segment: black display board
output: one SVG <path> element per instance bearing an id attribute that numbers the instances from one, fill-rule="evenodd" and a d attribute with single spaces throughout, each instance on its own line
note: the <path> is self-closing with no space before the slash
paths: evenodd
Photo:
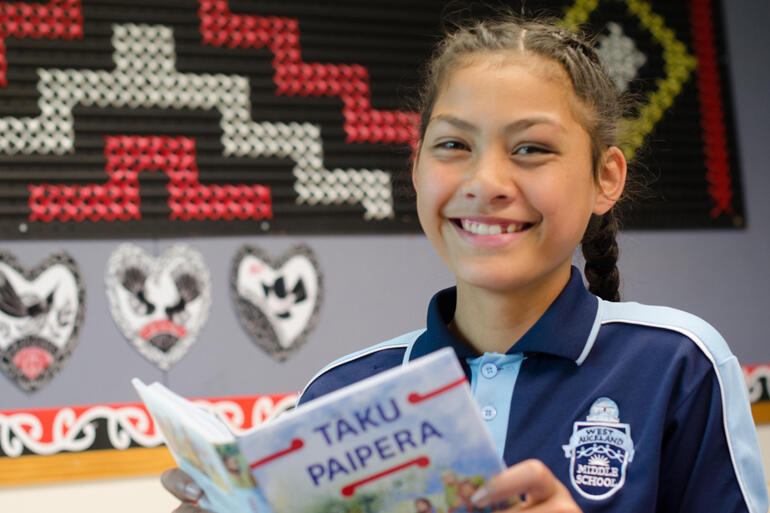
<path id="1" fill-rule="evenodd" d="M 5 239 L 133 237 L 271 233 L 382 233 L 419 231 L 408 173 L 417 115 L 408 108 L 420 66 L 439 34 L 442 17 L 489 12 L 489 5 L 418 0 L 319 2 L 306 0 L 286 2 L 222 0 L 61 0 L 45 4 L 7 3 L 0 15 L 0 173 L 0 228 Z M 562 18 L 568 27 L 582 26 L 598 34 L 597 43 L 619 85 L 643 100 L 630 123 L 635 136 L 625 147 L 627 154 L 641 155 L 642 168 L 655 178 L 645 199 L 626 217 L 627 228 L 717 228 L 745 226 L 718 0 L 526 1 L 525 14 L 546 13 Z M 515 12 L 523 8 L 516 0 L 508 3 Z"/>

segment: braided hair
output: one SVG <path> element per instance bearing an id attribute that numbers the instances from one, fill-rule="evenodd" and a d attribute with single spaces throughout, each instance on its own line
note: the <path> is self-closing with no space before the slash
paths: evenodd
<path id="1" fill-rule="evenodd" d="M 507 13 L 493 20 L 475 21 L 455 28 L 440 42 L 424 71 L 424 81 L 420 91 L 418 109 L 421 113 L 419 135 L 422 140 L 441 86 L 451 74 L 465 65 L 475 55 L 503 51 L 537 55 L 558 63 L 568 73 L 579 104 L 575 110 L 579 120 L 590 136 L 594 181 L 598 180 L 598 171 L 605 149 L 618 145 L 619 124 L 625 107 L 618 91 L 602 66 L 597 53 L 589 40 L 560 26 L 557 20 L 524 20 L 513 14 Z M 619 301 L 619 273 L 617 268 L 618 248 L 616 237 L 619 226 L 618 214 L 615 206 L 604 215 L 591 217 L 581 242 L 585 262 L 584 273 L 591 292 L 606 300 Z"/>

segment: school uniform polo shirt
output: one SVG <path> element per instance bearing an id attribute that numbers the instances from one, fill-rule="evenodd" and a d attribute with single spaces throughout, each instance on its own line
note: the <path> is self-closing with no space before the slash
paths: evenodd
<path id="1" fill-rule="evenodd" d="M 543 461 L 567 487 L 584 512 L 665 512 L 766 513 L 768 509 L 767 489 L 742 371 L 721 336 L 702 319 L 674 309 L 603 301 L 585 290 L 580 272 L 574 267 L 569 283 L 536 324 L 504 354 L 488 353 L 480 355 L 456 339 L 446 327 L 455 313 L 456 289 L 443 290 L 434 296 L 428 310 L 427 329 L 412 332 L 335 361 L 313 378 L 301 395 L 299 404 L 444 347 L 453 347 L 465 371 L 482 417 L 486 421 L 501 457 L 508 466 L 532 457 Z"/>

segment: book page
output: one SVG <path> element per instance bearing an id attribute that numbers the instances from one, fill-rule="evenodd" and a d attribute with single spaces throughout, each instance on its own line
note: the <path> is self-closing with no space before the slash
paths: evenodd
<path id="1" fill-rule="evenodd" d="M 176 462 L 204 491 L 206 498 L 202 504 L 218 513 L 271 513 L 271 509 L 254 479 L 232 435 L 226 436 L 216 427 L 218 420 L 214 418 L 212 422 L 202 421 L 201 417 L 212 416 L 156 383 L 146 386 L 138 380 L 132 380 L 152 416 Z"/>

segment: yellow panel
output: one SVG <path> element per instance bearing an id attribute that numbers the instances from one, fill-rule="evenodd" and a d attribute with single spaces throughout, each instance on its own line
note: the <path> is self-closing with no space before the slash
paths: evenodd
<path id="1" fill-rule="evenodd" d="M 176 465 L 168 450 L 163 446 L 155 448 L 134 448 L 123 450 L 95 450 L 76 453 L 62 453 L 48 456 L 30 455 L 15 458 L 7 457 L 0 458 L 0 487 L 55 482 L 160 474 L 166 469 Z"/>
<path id="2" fill-rule="evenodd" d="M 760 402 L 754 403 L 751 405 L 752 413 L 754 420 L 755 424 L 765 424 L 770 423 L 770 401 L 762 401 Z"/>

